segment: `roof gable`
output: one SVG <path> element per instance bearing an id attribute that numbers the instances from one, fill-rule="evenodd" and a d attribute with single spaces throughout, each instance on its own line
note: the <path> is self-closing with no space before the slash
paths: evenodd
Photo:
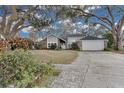
<path id="1" fill-rule="evenodd" d="M 47 36 L 42 39 L 43 40 L 50 36 L 53 36 L 66 42 L 67 42 L 64 38 L 56 36 L 57 35 L 52 34 L 48 34 Z"/>

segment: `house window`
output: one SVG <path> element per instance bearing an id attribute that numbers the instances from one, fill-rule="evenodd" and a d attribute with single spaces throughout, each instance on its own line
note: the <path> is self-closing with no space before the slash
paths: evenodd
<path id="1" fill-rule="evenodd" d="M 48 48 L 50 48 L 51 47 L 51 43 L 48 43 Z"/>
<path id="2" fill-rule="evenodd" d="M 58 44 L 55 43 L 51 43 L 56 46 Z"/>
<path id="3" fill-rule="evenodd" d="M 52 45 L 55 45 L 56 47 L 57 43 L 48 43 L 48 48 L 51 48 Z"/>

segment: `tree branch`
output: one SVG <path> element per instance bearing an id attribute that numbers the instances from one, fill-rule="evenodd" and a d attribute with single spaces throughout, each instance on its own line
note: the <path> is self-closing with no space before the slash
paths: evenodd
<path id="1" fill-rule="evenodd" d="M 17 29 L 18 31 L 24 28 L 31 26 L 32 25 L 25 25 L 27 26 L 22 26 Z"/>
<path id="2" fill-rule="evenodd" d="M 117 25 L 117 28 L 119 32 L 122 30 L 122 26 L 124 25 L 124 13 L 123 15 L 119 21 Z"/>
<path id="3" fill-rule="evenodd" d="M 11 36 L 17 35 L 16 34 L 18 31 L 18 27 L 21 25 L 23 25 L 24 21 L 25 20 L 21 19 L 18 21 L 19 22 L 15 24 L 15 25 L 10 32 L 11 34 Z"/>
<path id="4" fill-rule="evenodd" d="M 101 21 L 106 23 L 107 25 L 111 25 L 112 27 L 113 24 L 108 18 L 100 16 L 98 16 L 95 14 L 86 12 L 81 9 L 76 8 L 72 8 L 70 9 L 76 10 L 81 12 L 83 13 L 79 15 L 82 16 L 87 16 L 85 17 L 91 16 L 95 17 Z"/>
<path id="5" fill-rule="evenodd" d="M 11 6 L 12 10 L 12 17 L 11 15 L 12 19 L 17 19 L 17 15 L 16 6 L 14 5 Z"/>
<path id="6" fill-rule="evenodd" d="M 6 22 L 7 11 L 4 5 L 3 7 L 4 13 L 3 13 L 1 25 L 1 30 L 3 33 L 4 29 Z"/>
<path id="7" fill-rule="evenodd" d="M 95 22 L 95 24 L 99 24 L 109 30 L 111 30 L 109 27 L 104 24 L 97 22 Z"/>
<path id="8" fill-rule="evenodd" d="M 110 16 L 112 20 L 112 23 L 115 23 L 115 21 L 114 17 L 112 13 L 112 8 L 111 10 L 110 6 L 107 6 L 107 9 L 108 13 Z"/>

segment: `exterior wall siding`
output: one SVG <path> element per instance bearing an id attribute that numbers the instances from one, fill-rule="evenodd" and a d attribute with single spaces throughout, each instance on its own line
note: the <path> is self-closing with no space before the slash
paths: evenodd
<path id="1" fill-rule="evenodd" d="M 47 38 L 45 39 L 40 42 L 39 43 L 40 49 L 46 49 L 47 47 Z"/>
<path id="2" fill-rule="evenodd" d="M 71 46 L 70 45 L 74 42 L 80 41 L 79 40 L 83 37 L 68 37 L 67 40 L 67 47 L 70 48 Z"/>
<path id="3" fill-rule="evenodd" d="M 51 35 L 52 36 L 48 36 L 47 39 L 47 48 L 49 48 L 48 45 L 48 43 L 56 43 L 58 47 L 58 38 L 55 37 Z"/>
<path id="4" fill-rule="evenodd" d="M 56 47 L 60 48 L 61 46 L 61 44 L 58 38 L 58 46 Z"/>
<path id="5" fill-rule="evenodd" d="M 60 48 L 60 47 L 64 49 L 66 49 L 66 43 L 65 44 L 61 44 L 60 40 L 54 36 L 52 36 L 52 35 L 47 37 L 48 37 L 40 42 L 39 42 L 40 49 L 50 48 L 48 46 L 49 43 L 56 43 L 57 47 Z M 62 46 L 64 46 L 62 47 Z M 63 47 L 64 47 L 64 48 Z"/>
<path id="6" fill-rule="evenodd" d="M 81 39 L 83 37 L 68 37 L 67 40 L 68 44 L 69 43 L 75 42 Z"/>

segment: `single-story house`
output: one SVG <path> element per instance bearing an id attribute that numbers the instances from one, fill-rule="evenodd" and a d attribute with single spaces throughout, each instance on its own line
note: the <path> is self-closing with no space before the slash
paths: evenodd
<path id="1" fill-rule="evenodd" d="M 94 37 L 90 36 L 86 36 L 88 37 L 85 37 L 81 39 L 77 42 L 80 49 L 81 50 L 104 50 L 104 49 L 106 46 L 107 40 L 103 38 Z"/>
<path id="2" fill-rule="evenodd" d="M 47 49 L 51 48 L 52 45 L 55 45 L 59 48 L 66 49 L 66 42 L 67 42 L 64 38 L 56 36 L 57 35 L 52 34 L 48 34 L 48 35 L 44 37 L 41 41 L 37 42 L 39 47 L 41 48 L 39 49 Z"/>
<path id="3" fill-rule="evenodd" d="M 38 40 L 38 45 L 40 48 L 38 49 L 47 49 L 51 48 L 52 45 L 55 45 L 59 48 L 63 49 L 67 49 L 71 48 L 72 43 L 77 43 L 77 44 L 81 51 L 82 50 L 104 50 L 107 46 L 107 40 L 103 38 L 101 38 L 90 36 L 85 36 L 84 38 L 82 34 L 70 34 L 65 37 L 65 38 L 61 36 L 57 36 L 53 34 L 49 33 L 51 34 L 49 34 L 39 41 Z"/>

